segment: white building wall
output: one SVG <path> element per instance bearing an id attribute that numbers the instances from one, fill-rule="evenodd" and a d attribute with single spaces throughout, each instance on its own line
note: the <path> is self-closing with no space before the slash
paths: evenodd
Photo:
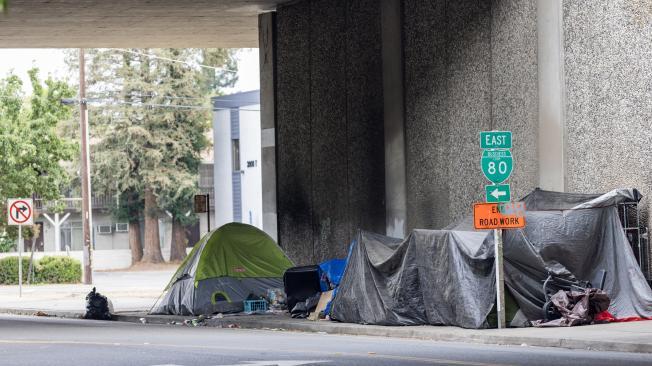
<path id="1" fill-rule="evenodd" d="M 262 229 L 262 191 L 261 168 L 261 140 L 260 117 L 260 105 L 250 105 L 241 107 L 239 112 L 240 116 L 240 162 L 242 174 L 242 222 L 255 226 Z"/>
<path id="2" fill-rule="evenodd" d="M 232 186 L 231 182 L 232 164 L 231 147 L 230 114 L 229 110 L 213 111 L 213 118 L 214 180 L 214 196 L 210 198 L 215 203 L 214 221 L 211 222 L 211 226 L 217 227 L 233 221 Z M 206 228 L 205 222 L 201 227 Z"/>

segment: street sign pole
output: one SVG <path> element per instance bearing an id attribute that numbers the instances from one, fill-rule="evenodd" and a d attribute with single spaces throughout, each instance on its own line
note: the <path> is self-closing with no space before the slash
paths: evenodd
<path id="1" fill-rule="evenodd" d="M 22 297 L 22 245 L 23 247 L 22 238 L 22 225 L 21 225 L 19 226 L 18 227 L 18 255 L 19 253 L 18 260 L 18 273 L 19 293 L 19 297 Z"/>
<path id="2" fill-rule="evenodd" d="M 495 259 L 496 288 L 497 300 L 496 302 L 497 314 L 497 321 L 498 329 L 506 328 L 505 303 L 504 283 L 503 264 L 503 246 L 502 229 L 493 229 L 494 237 Z"/>
<path id="3" fill-rule="evenodd" d="M 480 135 L 480 146 L 483 150 L 481 161 L 481 168 L 484 175 L 492 184 L 485 187 L 486 202 L 499 204 L 511 201 L 511 193 L 509 184 L 500 184 L 507 180 L 513 171 L 513 158 L 510 150 L 512 146 L 512 133 L 508 131 L 482 131 Z M 504 282 L 503 267 L 503 248 L 502 227 L 519 224 L 516 218 L 503 222 L 499 220 L 495 225 L 492 219 L 485 219 L 483 226 L 494 226 L 493 232 L 494 236 L 495 260 L 496 295 L 497 325 L 500 330 L 506 327 Z M 474 217 L 476 215 L 474 205 Z M 484 222 L 481 219 L 480 224 Z"/>
<path id="4" fill-rule="evenodd" d="M 18 277 L 19 297 L 22 297 L 22 275 L 23 271 L 22 264 L 22 254 L 24 243 L 23 244 L 22 227 L 24 225 L 30 226 L 34 224 L 34 211 L 33 200 L 30 198 L 11 198 L 7 200 L 7 224 L 13 226 L 18 226 L 18 240 L 17 244 L 18 254 Z"/>

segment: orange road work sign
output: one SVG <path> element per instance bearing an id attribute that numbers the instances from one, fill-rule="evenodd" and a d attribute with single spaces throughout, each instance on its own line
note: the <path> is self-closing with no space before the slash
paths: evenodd
<path id="1" fill-rule="evenodd" d="M 474 225 L 475 229 L 513 229 L 525 227 L 525 204 L 522 202 L 509 202 L 507 203 L 478 203 L 474 204 Z"/>

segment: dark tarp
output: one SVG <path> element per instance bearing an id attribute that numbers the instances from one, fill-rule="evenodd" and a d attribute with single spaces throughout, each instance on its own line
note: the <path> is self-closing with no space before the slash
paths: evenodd
<path id="1" fill-rule="evenodd" d="M 352 249 L 342 281 L 334 300 L 331 315 L 333 319 L 348 322 L 387 325 L 453 325 L 469 328 L 487 327 L 486 319 L 495 302 L 495 286 L 493 236 L 490 231 L 474 231 L 471 218 L 467 218 L 442 230 L 415 230 L 403 241 L 363 231 L 359 233 Z M 526 205 L 526 229 L 504 231 L 505 278 L 506 286 L 528 320 L 543 319 L 542 307 L 545 301 L 542 284 L 549 274 L 566 279 L 592 280 L 602 268 L 608 272 L 604 290 L 612 300 L 609 310 L 616 318 L 637 317 L 652 317 L 652 292 L 639 268 L 618 218 L 617 204 L 626 201 L 638 201 L 641 197 L 634 189 L 618 189 L 603 195 L 570 194 L 535 190 L 523 199 Z"/>

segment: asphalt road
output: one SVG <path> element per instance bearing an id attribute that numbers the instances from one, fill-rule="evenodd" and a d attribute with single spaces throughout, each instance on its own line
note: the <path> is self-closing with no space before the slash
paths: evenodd
<path id="1" fill-rule="evenodd" d="M 114 365 L 182 365 L 221 366 L 230 365 L 285 366 L 316 365 L 471 365 L 479 366 L 496 365 L 652 365 L 652 354 L 632 354 L 608 352 L 577 351 L 547 348 L 478 345 L 373 337 L 364 337 L 270 331 L 259 331 L 197 327 L 150 325 L 34 317 L 0 316 L 0 365 L 78 365 L 91 366 Z"/>

